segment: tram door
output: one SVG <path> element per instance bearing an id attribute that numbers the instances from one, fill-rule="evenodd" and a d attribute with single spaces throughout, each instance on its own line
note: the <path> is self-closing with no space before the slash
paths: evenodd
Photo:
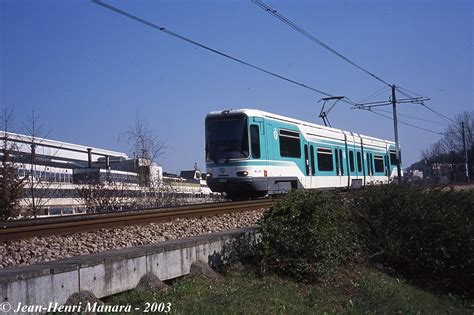
<path id="1" fill-rule="evenodd" d="M 333 185 L 337 187 L 345 187 L 347 184 L 348 177 L 348 172 L 345 161 L 346 161 L 346 155 L 345 151 L 341 148 L 336 148 L 334 151 L 335 168 L 336 172 L 335 182 L 331 185 Z"/>
<path id="2" fill-rule="evenodd" d="M 267 124 L 266 127 L 266 152 L 267 160 L 269 161 L 274 159 L 274 154 L 275 142 L 278 138 L 278 134 L 276 130 L 277 129 L 273 130 L 273 128 L 272 124 Z"/>
<path id="3" fill-rule="evenodd" d="M 265 143 L 266 157 L 267 162 L 266 164 L 267 176 L 271 177 L 276 176 L 275 172 L 276 171 L 272 169 L 272 163 L 271 162 L 274 158 L 274 151 L 276 146 L 275 142 L 278 138 L 278 134 L 275 128 L 275 130 L 274 131 L 272 124 L 266 124 L 266 132 L 265 139 L 266 139 Z M 268 184 L 268 188 L 269 192 L 274 189 L 273 185 L 269 179 Z"/>
<path id="4" fill-rule="evenodd" d="M 310 147 L 307 141 L 303 140 L 302 142 L 303 148 L 304 172 L 304 176 L 302 181 L 301 181 L 306 189 L 311 188 L 312 186 L 311 166 L 310 159 Z"/>
<path id="5" fill-rule="evenodd" d="M 369 152 L 366 152 L 365 155 L 367 172 L 366 170 L 366 183 L 370 183 L 373 182 L 374 169 L 373 160 L 373 154 Z"/>

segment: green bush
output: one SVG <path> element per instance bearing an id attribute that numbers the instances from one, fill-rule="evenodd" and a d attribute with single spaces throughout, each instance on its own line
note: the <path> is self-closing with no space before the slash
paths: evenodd
<path id="1" fill-rule="evenodd" d="M 381 263 L 394 269 L 413 279 L 420 280 L 427 280 L 439 287 L 464 293 L 468 292 L 474 286 L 473 279 L 474 262 L 473 258 L 474 250 L 473 243 L 474 191 L 461 191 L 434 189 L 424 190 L 404 185 L 373 185 L 352 193 L 350 206 L 353 216 L 364 251 L 371 261 Z"/>
<path id="2" fill-rule="evenodd" d="M 341 199 L 334 193 L 322 192 L 311 192 L 293 191 L 280 200 L 267 213 L 260 222 L 263 236 L 262 245 L 263 266 L 280 274 L 291 277 L 299 281 L 312 282 L 320 277 L 329 273 L 354 255 L 356 247 L 353 240 L 348 213 L 342 203 Z"/>

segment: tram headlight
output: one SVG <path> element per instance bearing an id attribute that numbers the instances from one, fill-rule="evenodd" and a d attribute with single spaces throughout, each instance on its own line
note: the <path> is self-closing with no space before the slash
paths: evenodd
<path id="1" fill-rule="evenodd" d="M 246 171 L 240 171 L 235 174 L 238 174 L 236 175 L 240 177 L 244 177 L 248 176 L 248 172 Z"/>

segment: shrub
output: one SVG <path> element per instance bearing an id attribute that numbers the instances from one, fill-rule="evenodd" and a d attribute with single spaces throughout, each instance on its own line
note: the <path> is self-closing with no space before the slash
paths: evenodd
<path id="1" fill-rule="evenodd" d="M 16 165 L 11 162 L 10 152 L 4 148 L 2 150 L 2 157 L 0 163 L 0 220 L 6 220 L 16 218 L 20 213 L 20 202 L 23 195 L 23 189 L 25 178 L 20 178 L 18 174 Z M 5 148 L 8 144 L 4 144 Z"/>
<path id="2" fill-rule="evenodd" d="M 461 292 L 467 292 L 473 285 L 473 243 L 474 191 L 461 191 L 434 189 L 424 190 L 404 185 L 378 185 L 367 187 L 358 191 L 353 192 L 350 204 L 353 215 L 354 222 L 357 226 L 359 238 L 362 242 L 365 253 L 372 261 L 384 264 L 413 279 L 422 280 L 428 279 L 433 284 Z"/>
<path id="3" fill-rule="evenodd" d="M 267 212 L 260 222 L 263 236 L 262 243 L 263 266 L 283 275 L 291 277 L 299 281 L 312 282 L 322 276 L 327 274 L 353 256 L 356 247 L 351 240 L 351 229 L 347 211 L 343 206 L 340 198 L 335 193 L 321 192 L 311 192 L 293 191 L 283 198 Z"/>

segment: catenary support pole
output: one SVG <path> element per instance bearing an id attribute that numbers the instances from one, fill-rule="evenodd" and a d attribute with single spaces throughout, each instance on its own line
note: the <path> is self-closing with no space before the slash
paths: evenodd
<path id="1" fill-rule="evenodd" d="M 87 148 L 88 160 L 88 168 L 92 168 L 92 150 L 91 148 Z"/>
<path id="2" fill-rule="evenodd" d="M 465 131 L 465 126 L 464 122 L 461 122 L 461 126 L 463 145 L 464 154 L 465 166 L 465 172 L 466 180 L 469 181 L 469 175 L 468 160 L 468 156 L 466 140 Z"/>
<path id="3" fill-rule="evenodd" d="M 401 175 L 400 154 L 400 150 L 399 143 L 398 130 L 397 111 L 396 107 L 397 103 L 395 91 L 396 91 L 396 87 L 394 83 L 392 86 L 391 84 L 392 94 L 392 102 L 393 114 L 394 132 L 396 151 L 397 174 L 398 179 L 398 183 L 401 184 L 402 179 Z"/>

